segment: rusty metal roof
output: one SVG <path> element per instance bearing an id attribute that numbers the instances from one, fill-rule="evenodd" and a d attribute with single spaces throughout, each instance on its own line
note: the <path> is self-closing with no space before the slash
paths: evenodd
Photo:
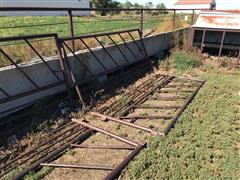
<path id="1" fill-rule="evenodd" d="M 236 11 L 234 12 L 226 12 L 215 11 L 209 12 L 205 11 L 207 12 L 201 12 L 197 20 L 195 25 L 193 25 L 193 27 L 204 28 L 223 29 L 229 29 L 236 30 L 240 30 L 240 13 Z"/>
<path id="2" fill-rule="evenodd" d="M 179 0 L 174 4 L 177 5 L 190 5 L 205 4 L 210 4 L 214 2 L 214 0 Z"/>

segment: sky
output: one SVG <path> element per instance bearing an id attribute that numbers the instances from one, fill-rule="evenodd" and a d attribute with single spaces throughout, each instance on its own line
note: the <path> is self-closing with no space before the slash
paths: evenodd
<path id="1" fill-rule="evenodd" d="M 240 9 L 240 0 L 216 0 L 217 5 L 217 9 Z M 177 1 L 175 0 L 129 0 L 130 2 L 135 3 L 144 4 L 151 1 L 152 2 L 156 5 L 156 4 L 160 3 L 164 3 L 167 7 L 168 8 L 172 8 L 174 3 Z M 122 3 L 126 2 L 126 0 L 116 0 Z"/>

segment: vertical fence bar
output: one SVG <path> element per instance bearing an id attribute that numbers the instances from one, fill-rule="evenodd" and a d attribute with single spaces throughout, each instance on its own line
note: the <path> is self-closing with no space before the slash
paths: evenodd
<path id="1" fill-rule="evenodd" d="M 193 8 L 192 13 L 192 24 L 191 22 L 192 26 L 194 24 L 195 16 L 195 10 Z"/>
<path id="2" fill-rule="evenodd" d="M 143 36 L 143 27 L 144 15 L 144 11 L 142 10 L 140 10 L 140 34 L 142 38 Z"/>
<path id="3" fill-rule="evenodd" d="M 69 35 L 70 37 L 74 37 L 73 21 L 72 11 L 70 10 L 68 10 L 68 27 Z M 75 51 L 75 44 L 74 40 L 71 40 L 72 46 L 72 50 Z"/>
<path id="4" fill-rule="evenodd" d="M 175 29 L 176 19 L 176 10 L 174 8 L 173 13 L 172 25 L 173 29 Z"/>
<path id="5" fill-rule="evenodd" d="M 225 37 L 225 33 L 227 32 L 223 31 L 221 42 L 218 56 L 219 59 L 222 53 L 223 46 Z"/>

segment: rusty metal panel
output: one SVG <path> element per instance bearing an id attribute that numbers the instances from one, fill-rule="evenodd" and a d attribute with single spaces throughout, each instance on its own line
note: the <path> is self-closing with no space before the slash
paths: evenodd
<path id="1" fill-rule="evenodd" d="M 240 30 L 240 13 L 235 11 L 223 12 L 218 11 L 215 11 L 211 12 L 201 12 L 197 20 L 195 25 L 192 26 L 195 28 L 206 28 L 216 29 L 235 30 Z"/>

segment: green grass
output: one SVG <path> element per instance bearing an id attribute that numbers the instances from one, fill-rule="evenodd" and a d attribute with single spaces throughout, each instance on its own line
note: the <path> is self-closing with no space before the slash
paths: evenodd
<path id="1" fill-rule="evenodd" d="M 31 34 L 50 33 L 58 33 L 59 36 L 69 36 L 68 32 L 67 17 L 61 16 L 51 17 L 53 16 L 35 16 L 31 17 L 27 16 L 25 17 L 0 17 L 0 22 L 1 20 L 0 26 L 0 36 L 11 36 Z M 118 30 L 127 29 L 139 28 L 139 17 L 122 17 L 123 19 L 120 17 L 115 16 L 111 17 L 73 17 L 74 25 L 74 33 L 77 35 L 83 34 L 96 33 L 104 31 L 114 31 Z M 146 17 L 145 22 L 144 29 L 151 29 L 156 26 L 160 23 L 159 17 L 149 18 Z M 22 27 L 6 29 L 1 29 L 1 28 L 6 27 L 12 27 L 28 25 L 37 24 L 45 24 L 58 23 L 65 22 L 65 24 L 50 25 L 33 27 Z"/>
<path id="2" fill-rule="evenodd" d="M 175 53 L 174 53 L 170 59 L 172 60 L 173 66 L 175 69 L 180 70 L 185 70 L 199 67 L 202 64 L 200 59 L 193 53 L 183 52 L 184 51 L 179 51 Z"/>
<path id="3" fill-rule="evenodd" d="M 240 175 L 240 138 L 239 134 L 240 122 L 240 72 L 222 72 L 211 69 L 206 72 L 202 72 L 191 70 L 191 73 L 207 81 L 195 98 L 178 120 L 174 127 L 165 138 L 155 137 L 148 139 L 148 145 L 130 164 L 125 172 L 126 178 L 137 179 L 239 179 Z M 184 73 L 178 71 L 174 70 L 179 74 Z"/>

